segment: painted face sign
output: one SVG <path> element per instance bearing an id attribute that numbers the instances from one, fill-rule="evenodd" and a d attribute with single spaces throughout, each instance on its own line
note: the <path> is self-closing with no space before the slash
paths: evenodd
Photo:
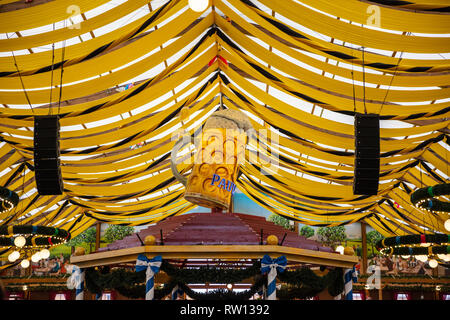
<path id="1" fill-rule="evenodd" d="M 218 175 L 216 174 L 213 174 L 211 185 L 215 185 L 216 182 L 218 182 L 217 187 L 233 193 L 235 192 L 236 186 L 233 182 L 224 178 L 220 179 L 222 178 Z"/>

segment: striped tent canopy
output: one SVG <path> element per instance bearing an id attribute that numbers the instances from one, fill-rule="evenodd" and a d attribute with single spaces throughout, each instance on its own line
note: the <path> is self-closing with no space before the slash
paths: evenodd
<path id="1" fill-rule="evenodd" d="M 191 210 L 194 206 L 183 198 L 184 187 L 174 177 L 170 169 L 170 154 L 175 142 L 172 136 L 184 129 L 193 134 L 222 103 L 224 108 L 241 110 L 248 115 L 258 135 L 248 143 L 246 159 L 237 183 L 239 190 L 268 210 L 301 223 L 314 226 L 335 226 L 364 221 L 386 236 L 426 232 L 445 232 L 444 223 L 449 215 L 418 210 L 410 202 L 410 194 L 418 188 L 448 182 L 450 105 L 450 16 L 448 0 L 373 1 L 357 0 L 210 0 L 208 8 L 202 12 L 191 11 L 187 0 L 84 0 L 32 1 L 0 0 L 0 185 L 15 191 L 21 198 L 15 210 L 0 215 L 1 225 L 18 223 L 51 226 L 67 229 L 74 237 L 98 221 L 131 226 L 147 225 Z M 34 175 L 33 148 L 34 115 L 60 115 L 61 170 L 64 183 L 64 194 L 56 196 L 41 196 L 37 193 Z M 354 113 L 374 113 L 380 115 L 380 182 L 378 194 L 371 196 L 353 195 L 354 165 Z M 180 122 L 180 111 L 188 107 L 188 119 Z M 188 173 L 192 166 L 180 164 L 178 168 Z M 248 161 L 253 154 L 259 154 L 260 162 Z"/>

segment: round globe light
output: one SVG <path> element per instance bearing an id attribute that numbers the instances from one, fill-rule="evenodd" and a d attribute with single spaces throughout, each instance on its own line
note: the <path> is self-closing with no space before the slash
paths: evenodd
<path id="1" fill-rule="evenodd" d="M 209 5 L 209 0 L 189 0 L 188 2 L 189 6 L 193 11 L 198 12 L 202 12 L 207 9 L 207 8 Z"/>
<path id="2" fill-rule="evenodd" d="M 450 254 L 446 254 L 446 256 L 445 254 L 443 260 L 447 262 L 450 261 Z"/>
<path id="3" fill-rule="evenodd" d="M 341 253 L 339 254 L 344 254 L 345 247 L 344 249 L 344 247 L 340 245 L 341 246 L 336 247 L 335 251 Z"/>
<path id="4" fill-rule="evenodd" d="M 50 251 L 47 249 L 42 249 L 40 252 L 41 259 L 45 259 L 49 258 L 50 254 Z"/>
<path id="5" fill-rule="evenodd" d="M 14 262 L 20 257 L 20 253 L 18 251 L 14 251 L 8 255 L 8 261 L 13 262 Z"/>
<path id="6" fill-rule="evenodd" d="M 38 252 L 34 253 L 31 257 L 31 261 L 33 262 L 37 262 L 41 259 L 41 255 L 40 252 Z"/>
<path id="7" fill-rule="evenodd" d="M 422 262 L 426 262 L 428 259 L 429 258 L 425 255 L 418 255 L 417 254 L 416 259 Z"/>
<path id="8" fill-rule="evenodd" d="M 19 251 L 15 251 L 12 253 L 14 256 L 14 261 L 15 261 L 20 258 L 20 252 Z"/>
<path id="9" fill-rule="evenodd" d="M 447 231 L 450 231 L 450 219 L 449 219 L 445 221 L 444 226 Z"/>
<path id="10" fill-rule="evenodd" d="M 14 240 L 14 245 L 20 248 L 21 248 L 25 245 L 26 241 L 25 237 L 21 236 L 17 236 Z"/>
<path id="11" fill-rule="evenodd" d="M 438 266 L 438 262 L 434 259 L 430 259 L 432 260 L 428 260 L 430 261 L 428 262 L 430 267 L 432 268 L 436 268 Z"/>
<path id="12" fill-rule="evenodd" d="M 28 268 L 30 265 L 30 261 L 27 259 L 23 259 L 25 260 L 22 260 L 20 264 L 22 268 Z"/>
<path id="13" fill-rule="evenodd" d="M 447 257 L 446 256 L 448 255 L 444 254 L 437 254 L 437 256 L 440 260 L 447 261 L 446 259 Z"/>
<path id="14" fill-rule="evenodd" d="M 402 255 L 401 257 L 404 259 L 408 259 L 411 257 L 408 255 Z"/>

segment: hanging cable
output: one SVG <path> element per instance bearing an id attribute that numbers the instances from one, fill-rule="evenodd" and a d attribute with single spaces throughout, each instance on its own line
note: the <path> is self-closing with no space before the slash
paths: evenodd
<path id="1" fill-rule="evenodd" d="M 386 101 L 387 97 L 388 94 L 391 87 L 393 81 L 397 73 L 398 68 L 400 63 L 401 62 L 404 51 L 402 51 L 399 56 L 399 58 L 395 69 L 394 72 L 393 76 L 392 76 L 387 90 L 383 100 L 379 111 L 378 114 L 381 114 L 381 111 Z M 408 32 L 407 31 L 406 35 L 410 35 L 412 33 Z"/>
<path id="2" fill-rule="evenodd" d="M 365 90 L 365 62 L 364 53 L 365 51 L 363 46 L 362 49 L 362 60 L 363 78 L 363 99 L 364 111 L 366 115 L 367 113 L 366 105 Z"/>
<path id="3" fill-rule="evenodd" d="M 29 97 L 25 88 L 21 74 L 17 64 L 16 58 L 14 52 L 15 51 L 11 51 L 14 62 L 14 64 L 16 68 L 17 73 L 18 73 L 22 88 L 25 95 L 27 101 L 30 107 L 33 114 L 34 114 L 34 111 L 30 101 Z M 6 33 L 7 40 L 8 39 L 10 39 L 8 33 Z"/>
<path id="4" fill-rule="evenodd" d="M 59 93 L 58 106 L 58 115 L 60 112 L 60 108 L 62 96 L 62 92 L 63 74 L 64 69 L 63 67 L 64 63 L 65 53 L 66 40 L 63 41 L 62 52 L 61 64 L 60 83 Z M 66 20 L 64 20 L 64 27 L 66 27 Z"/>
<path id="5" fill-rule="evenodd" d="M 52 98 L 53 80 L 54 62 L 55 56 L 54 51 L 55 47 L 55 43 L 53 41 L 52 46 L 52 55 L 51 72 L 51 76 L 50 91 L 49 108 L 49 115 L 53 114 L 52 113 Z M 55 23 L 53 23 L 53 31 L 55 31 Z"/>
<path id="6" fill-rule="evenodd" d="M 352 82 L 353 96 L 354 114 L 355 116 L 356 112 L 356 107 L 355 86 L 354 78 L 353 65 L 353 61 L 352 63 L 352 69 L 351 73 L 352 77 Z"/>

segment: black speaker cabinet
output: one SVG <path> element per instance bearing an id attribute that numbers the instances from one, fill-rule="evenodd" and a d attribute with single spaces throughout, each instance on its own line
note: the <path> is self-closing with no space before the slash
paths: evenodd
<path id="1" fill-rule="evenodd" d="M 34 157 L 35 177 L 38 193 L 41 195 L 59 195 L 63 193 L 63 182 L 60 167 L 60 158 L 59 132 L 60 128 L 59 121 L 59 116 L 55 115 L 51 115 L 47 116 L 34 116 Z"/>
<path id="2" fill-rule="evenodd" d="M 378 191 L 380 164 L 380 128 L 379 115 L 375 114 L 361 114 L 357 113 L 355 116 L 355 121 L 354 125 L 355 129 L 355 157 L 353 193 L 356 195 L 376 195 Z"/>

